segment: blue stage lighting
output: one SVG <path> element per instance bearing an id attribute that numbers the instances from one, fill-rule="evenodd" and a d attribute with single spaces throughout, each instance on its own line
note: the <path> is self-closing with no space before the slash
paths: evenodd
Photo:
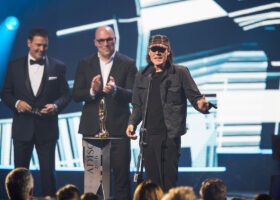
<path id="1" fill-rule="evenodd" d="M 6 28 L 10 30 L 14 30 L 18 28 L 19 24 L 19 20 L 15 17 L 13 16 L 9 16 L 11 17 L 7 17 L 5 20 L 5 24 Z"/>
<path id="2" fill-rule="evenodd" d="M 16 17 L 12 16 L 8 16 L 0 25 L 0 56 L 1 54 L 0 61 L 0 91 L 1 91 L 4 80 L 4 77 L 6 73 L 6 68 L 9 61 L 15 38 L 19 25 L 19 21 Z"/>

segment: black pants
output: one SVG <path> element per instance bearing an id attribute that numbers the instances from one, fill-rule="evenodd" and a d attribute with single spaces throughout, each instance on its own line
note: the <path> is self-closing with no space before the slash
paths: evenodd
<path id="1" fill-rule="evenodd" d="M 55 196 L 56 191 L 55 170 L 55 152 L 56 140 L 47 141 L 41 142 L 37 141 L 35 137 L 30 141 L 25 141 L 13 140 L 14 148 L 14 158 L 15 168 L 20 167 L 24 167 L 28 169 L 29 169 L 29 166 L 34 146 L 34 144 L 38 155 L 40 168 L 40 173 L 42 192 L 43 196 Z"/>
<path id="2" fill-rule="evenodd" d="M 161 134 L 151 135 L 147 134 L 145 139 L 147 142 L 147 146 L 143 148 L 144 162 L 146 173 L 146 177 L 156 183 L 160 185 L 165 193 L 171 188 L 176 186 L 177 177 L 178 173 L 178 161 L 180 156 L 181 138 L 179 137 L 172 139 L 168 138 L 165 134 Z"/>
<path id="3" fill-rule="evenodd" d="M 130 178 L 130 162 L 131 158 L 130 145 L 130 140 L 126 138 L 118 140 L 112 140 L 111 143 L 111 155 L 110 153 L 111 167 L 113 172 L 114 180 L 114 185 L 115 197 L 120 200 L 131 200 Z"/>

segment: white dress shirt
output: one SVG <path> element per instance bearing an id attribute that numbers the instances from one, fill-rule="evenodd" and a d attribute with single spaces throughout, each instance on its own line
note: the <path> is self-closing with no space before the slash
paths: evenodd
<path id="1" fill-rule="evenodd" d="M 115 56 L 116 52 L 117 51 L 115 51 L 107 62 L 104 62 L 100 57 L 99 52 L 98 55 L 100 66 L 101 74 L 103 82 L 103 87 L 105 87 L 109 78 L 109 75 L 113 64 L 113 60 Z M 92 89 L 90 89 L 90 94 L 93 99 L 95 98 L 95 93 L 94 95 Z M 116 87 L 115 87 L 113 95 L 116 91 Z"/>
<path id="2" fill-rule="evenodd" d="M 113 63 L 113 61 L 116 51 L 115 51 L 107 62 L 104 62 L 100 57 L 98 52 L 98 55 L 100 64 L 100 68 L 102 76 L 103 82 L 103 87 L 105 87 L 105 85 L 106 85 L 109 78 L 109 76 Z"/>
<path id="3" fill-rule="evenodd" d="M 36 63 L 37 64 L 30 65 L 30 60 L 35 60 L 29 53 L 28 58 L 28 67 L 29 77 L 31 85 L 32 91 L 33 89 L 33 93 L 36 97 L 37 94 L 42 81 L 44 70 L 45 65 L 40 65 Z"/>

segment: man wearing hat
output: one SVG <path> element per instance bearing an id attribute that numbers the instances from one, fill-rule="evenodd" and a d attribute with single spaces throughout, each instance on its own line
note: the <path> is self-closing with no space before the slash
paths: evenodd
<path id="1" fill-rule="evenodd" d="M 165 192 L 171 188 L 176 186 L 177 175 L 178 171 L 178 162 L 180 154 L 181 140 L 181 135 L 186 134 L 186 122 L 187 98 L 195 108 L 202 113 L 207 114 L 212 105 L 206 99 L 199 91 L 187 68 L 173 63 L 173 57 L 169 41 L 167 37 L 163 35 L 155 35 L 150 38 L 149 42 L 147 60 L 149 65 L 137 73 L 134 87 L 132 100 L 133 110 L 129 120 L 128 128 L 126 132 L 128 137 L 135 140 L 137 137 L 134 132 L 138 124 L 143 120 L 142 126 L 142 130 L 147 130 L 144 139 L 146 144 L 143 148 L 144 164 L 146 172 L 146 177 L 161 186 Z"/>

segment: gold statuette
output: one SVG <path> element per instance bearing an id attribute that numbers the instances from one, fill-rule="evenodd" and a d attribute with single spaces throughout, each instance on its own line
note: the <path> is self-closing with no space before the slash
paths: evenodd
<path id="1" fill-rule="evenodd" d="M 106 129 L 106 123 L 105 125 L 106 119 L 106 110 L 105 97 L 103 97 L 100 102 L 99 105 L 99 118 L 100 128 L 100 132 L 94 136 L 97 138 L 108 138 L 109 136 L 109 134 L 107 130 Z"/>

